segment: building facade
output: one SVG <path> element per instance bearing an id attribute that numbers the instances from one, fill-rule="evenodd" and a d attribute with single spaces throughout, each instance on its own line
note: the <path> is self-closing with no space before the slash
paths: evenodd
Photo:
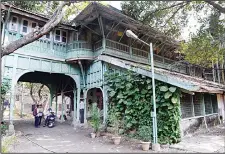
<path id="1" fill-rule="evenodd" d="M 176 51 L 180 45 L 177 41 L 123 14 L 114 8 L 93 2 L 84 9 L 74 20 L 69 23 L 62 23 L 56 27 L 49 33 L 36 41 L 21 48 L 12 54 L 3 57 L 3 79 L 9 80 L 11 84 L 11 104 L 10 121 L 13 125 L 13 110 L 15 99 L 15 88 L 18 81 L 43 83 L 48 86 L 51 94 L 50 99 L 50 107 L 52 104 L 52 99 L 60 95 L 62 100 L 66 95 L 71 99 L 72 111 L 74 124 L 79 123 L 80 119 L 79 109 L 80 107 L 79 103 L 82 97 L 84 100 L 85 108 L 84 112 L 85 122 L 90 116 L 90 107 L 91 103 L 96 102 L 100 110 L 104 122 L 106 121 L 108 104 L 107 85 L 104 84 L 104 73 L 111 68 L 116 68 L 113 70 L 132 70 L 139 74 L 147 76 L 151 78 L 150 59 L 150 55 L 148 46 L 127 37 L 125 33 L 128 28 L 138 35 L 138 37 L 148 42 L 152 42 L 154 50 L 155 76 L 156 80 L 168 83 L 181 89 L 182 93 L 182 97 L 180 101 L 182 117 L 181 124 L 183 133 L 185 134 L 200 126 L 205 121 L 206 123 L 219 120 L 224 121 L 224 93 L 225 87 L 220 75 L 210 69 L 206 69 L 201 67 L 180 62 L 179 55 Z M 30 12 L 5 4 L 1 4 L 2 8 L 5 12 L 5 22 L 2 27 L 2 40 L 4 45 L 20 38 L 32 31 L 37 25 L 41 27 L 48 21 L 48 17 L 43 15 Z M 55 98 L 56 105 L 58 97 Z"/>

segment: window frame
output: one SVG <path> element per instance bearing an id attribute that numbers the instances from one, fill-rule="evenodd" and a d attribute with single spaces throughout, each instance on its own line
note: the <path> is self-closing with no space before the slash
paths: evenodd
<path id="1" fill-rule="evenodd" d="M 68 40 L 68 35 L 67 34 L 68 34 L 66 30 L 61 30 L 61 42 L 63 43 L 67 43 L 68 42 L 67 38 Z M 63 32 L 67 33 L 66 34 L 66 35 L 65 39 L 66 37 L 66 42 L 63 42 L 63 39 L 64 35 L 63 37 Z"/>
<path id="2" fill-rule="evenodd" d="M 28 34 L 29 33 L 31 28 L 30 23 L 30 21 L 28 19 L 24 18 L 22 18 L 21 23 L 21 31 L 20 29 L 22 35 L 23 34 Z M 27 30 L 27 32 L 23 32 L 23 26 L 24 28 L 23 22 L 24 20 L 28 21 Z"/>
<path id="3" fill-rule="evenodd" d="M 30 27 L 32 31 L 37 25 L 38 27 L 38 23 L 34 21 L 30 21 L 29 24 L 30 22 Z M 36 23 L 36 25 L 33 29 L 32 25 L 34 23 Z"/>
<path id="4" fill-rule="evenodd" d="M 19 24 L 18 25 L 19 21 L 18 22 L 19 18 L 16 16 L 12 16 L 10 21 L 9 30 L 12 31 L 18 32 L 18 28 Z M 16 24 L 16 30 L 12 29 L 12 25 L 13 21 L 12 23 L 14 17 L 15 18 L 17 19 Z"/>
<path id="5" fill-rule="evenodd" d="M 68 41 L 68 32 L 66 30 L 56 29 L 54 31 L 54 41 L 66 44 Z M 62 41 L 64 36 L 63 37 L 63 32 L 67 33 L 66 34 L 66 38 L 65 36 L 66 39 L 66 42 L 64 42 Z M 56 31 L 60 31 L 60 35 L 56 35 Z M 60 40 L 56 40 L 56 36 L 60 36 Z"/>

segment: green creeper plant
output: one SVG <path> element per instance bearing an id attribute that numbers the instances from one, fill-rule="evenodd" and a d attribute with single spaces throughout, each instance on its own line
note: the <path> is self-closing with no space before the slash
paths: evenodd
<path id="1" fill-rule="evenodd" d="M 118 71 L 113 68 L 109 68 L 105 75 L 105 78 L 108 89 L 109 101 L 110 106 L 108 112 L 109 115 L 114 109 L 113 113 L 117 113 L 120 125 L 123 118 L 123 129 L 127 132 L 134 130 L 143 126 L 148 126 L 148 128 L 152 130 L 152 123 L 151 112 L 153 108 L 152 97 L 152 87 L 151 78 L 135 73 L 131 71 Z M 157 112 L 158 134 L 159 142 L 162 143 L 166 137 L 168 143 L 176 143 L 180 141 L 180 130 L 179 126 L 180 118 L 180 92 L 179 88 L 173 86 L 162 82 L 156 81 L 156 102 Z"/>

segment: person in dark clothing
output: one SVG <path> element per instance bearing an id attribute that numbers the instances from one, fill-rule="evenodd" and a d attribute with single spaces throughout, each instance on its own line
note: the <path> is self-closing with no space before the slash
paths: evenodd
<path id="1" fill-rule="evenodd" d="M 33 115 L 35 119 L 35 123 L 34 123 L 36 128 L 38 128 L 39 124 L 38 110 L 38 107 L 36 105 L 33 111 Z"/>
<path id="2" fill-rule="evenodd" d="M 80 123 L 84 123 L 84 103 L 83 99 L 81 99 L 80 104 Z"/>
<path id="3" fill-rule="evenodd" d="M 43 115 L 43 109 L 42 105 L 39 105 L 38 110 L 39 124 L 37 125 L 41 125 L 41 123 Z"/>

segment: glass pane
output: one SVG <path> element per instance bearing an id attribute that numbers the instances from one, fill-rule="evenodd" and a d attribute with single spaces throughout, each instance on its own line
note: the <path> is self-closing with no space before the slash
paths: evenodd
<path id="1" fill-rule="evenodd" d="M 62 42 L 65 42 L 66 44 L 67 39 L 66 41 L 66 37 L 62 37 Z"/>
<path id="2" fill-rule="evenodd" d="M 65 37 L 66 37 L 66 33 L 67 32 L 63 31 L 62 36 Z"/>
<path id="3" fill-rule="evenodd" d="M 13 17 L 12 22 L 15 23 L 17 22 L 17 18 L 15 17 Z"/>
<path id="4" fill-rule="evenodd" d="M 27 30 L 27 27 L 23 27 L 22 33 L 23 32 L 25 32 L 26 34 Z"/>
<path id="5" fill-rule="evenodd" d="M 56 35 L 60 35 L 60 30 L 56 30 Z"/>
<path id="6" fill-rule="evenodd" d="M 32 28 L 35 28 L 36 27 L 36 23 L 32 23 Z"/>
<path id="7" fill-rule="evenodd" d="M 46 34 L 46 38 L 50 39 L 50 34 L 48 34 L 50 33 Z"/>
<path id="8" fill-rule="evenodd" d="M 24 26 L 28 26 L 28 21 L 27 20 L 23 20 L 23 24 Z"/>
<path id="9" fill-rule="evenodd" d="M 60 36 L 58 35 L 56 35 L 55 40 L 60 41 Z"/>

